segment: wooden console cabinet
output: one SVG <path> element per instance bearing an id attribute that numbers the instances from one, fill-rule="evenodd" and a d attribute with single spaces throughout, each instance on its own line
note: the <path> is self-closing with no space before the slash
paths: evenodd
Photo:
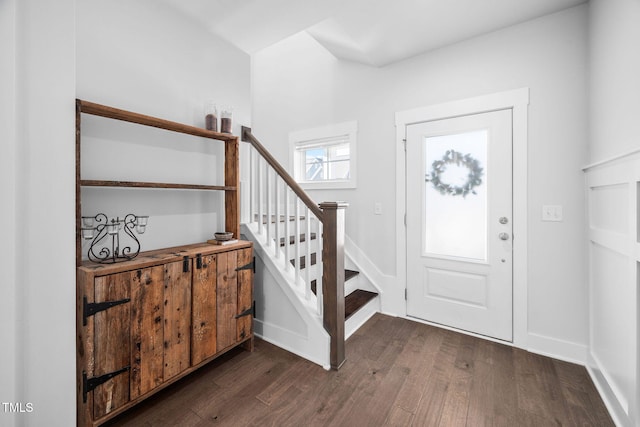
<path id="1" fill-rule="evenodd" d="M 238 237 L 240 233 L 239 149 L 237 136 L 216 132 L 81 100 L 76 100 L 76 208 L 77 326 L 77 426 L 98 426 L 225 352 L 240 345 L 249 350 L 253 350 L 253 245 L 242 241 L 227 245 L 195 244 L 140 253 L 135 259 L 113 264 L 98 264 L 82 260 L 82 187 L 143 188 L 161 191 L 172 190 L 224 192 L 224 230 Z M 141 182 L 83 179 L 81 169 L 82 114 L 87 114 L 197 137 L 224 144 L 224 183 L 220 185 L 187 184 L 168 182 Z"/>
<path id="2" fill-rule="evenodd" d="M 241 241 L 228 245 L 196 244 L 142 253 L 134 260 L 109 265 L 84 262 L 77 270 L 78 379 L 78 425 L 85 426 L 99 425 L 225 352 L 239 345 L 253 349 L 253 248 L 251 243 Z"/>

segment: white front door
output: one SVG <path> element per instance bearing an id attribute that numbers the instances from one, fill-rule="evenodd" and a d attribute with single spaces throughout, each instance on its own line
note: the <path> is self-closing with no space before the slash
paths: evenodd
<path id="1" fill-rule="evenodd" d="M 417 318 L 507 341 L 512 341 L 512 264 L 512 110 L 508 109 L 416 124 L 406 125 L 407 253 L 407 315 Z"/>

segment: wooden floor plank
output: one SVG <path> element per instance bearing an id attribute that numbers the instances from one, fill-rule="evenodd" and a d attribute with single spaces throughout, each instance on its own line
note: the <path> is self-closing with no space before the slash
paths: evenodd
<path id="1" fill-rule="evenodd" d="M 469 336 L 460 336 L 460 340 L 449 387 L 444 404 L 440 421 L 440 425 L 449 426 L 466 426 L 470 400 L 470 391 L 475 372 L 475 353 L 478 340 Z"/>
<path id="2" fill-rule="evenodd" d="M 557 360 L 553 361 L 559 381 L 563 384 L 562 391 L 569 407 L 570 420 L 573 425 L 606 425 L 607 421 L 607 417 L 602 417 L 606 415 L 598 411 L 591 411 L 587 409 L 594 405 L 599 406 L 599 396 L 596 389 L 587 372 L 585 367 Z"/>
<path id="3" fill-rule="evenodd" d="M 396 397 L 410 372 L 410 368 L 403 366 L 398 366 L 398 361 L 408 344 L 413 329 L 407 327 L 401 319 L 397 319 L 396 326 L 384 339 L 388 344 L 384 354 L 373 365 L 368 378 L 371 380 L 367 383 L 360 383 L 361 391 L 353 401 L 350 411 L 341 419 L 352 425 L 360 425 L 363 413 L 369 414 L 365 422 L 369 425 L 382 425 L 387 418 Z M 340 413 L 335 417 L 340 419 Z"/>
<path id="4" fill-rule="evenodd" d="M 224 426 L 428 426 L 532 426 L 571 425 L 606 427 L 614 425 L 584 367 L 551 359 L 508 346 L 402 319 L 376 314 L 346 342 L 347 360 L 340 371 L 329 371 L 264 341 L 256 340 L 255 352 L 233 351 L 181 380 L 109 423 L 113 426 L 186 426 L 201 427 Z"/>
<path id="5" fill-rule="evenodd" d="M 423 340 L 422 346 L 416 350 L 413 359 L 406 364 L 412 370 L 399 392 L 394 403 L 397 406 L 415 415 L 424 390 L 424 380 L 432 370 L 436 355 L 442 342 L 443 338 L 442 330 L 434 327 L 425 328 L 422 324 L 417 329 L 419 335 L 415 338 L 414 344 Z M 415 362 L 420 359 L 420 363 Z"/>
<path id="6" fill-rule="evenodd" d="M 448 393 L 454 368 L 454 364 L 457 357 L 457 351 L 460 343 L 461 335 L 455 334 L 445 334 L 442 342 L 435 357 L 435 361 L 433 367 L 425 378 L 423 378 L 424 386 L 421 399 L 416 412 L 416 422 L 421 423 L 420 425 L 430 425 L 439 426 L 445 404 L 445 399 Z"/>
<path id="7" fill-rule="evenodd" d="M 552 359 L 522 350 L 514 351 L 515 358 L 516 380 L 519 386 L 518 391 L 518 402 L 520 411 L 529 418 L 533 416 L 553 425 L 567 425 L 568 421 L 566 417 L 567 411 L 566 402 L 562 394 L 560 383 L 555 372 Z"/>
<path id="8" fill-rule="evenodd" d="M 413 423 L 415 415 L 410 411 L 408 411 L 398 406 L 394 405 L 384 425 L 386 426 L 399 427 L 411 426 Z"/>

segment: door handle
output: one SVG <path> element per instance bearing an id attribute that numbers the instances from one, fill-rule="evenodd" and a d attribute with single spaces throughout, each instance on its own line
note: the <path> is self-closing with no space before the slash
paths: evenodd
<path id="1" fill-rule="evenodd" d="M 504 232 L 503 232 L 499 234 L 499 238 L 504 241 L 509 240 L 509 234 Z"/>

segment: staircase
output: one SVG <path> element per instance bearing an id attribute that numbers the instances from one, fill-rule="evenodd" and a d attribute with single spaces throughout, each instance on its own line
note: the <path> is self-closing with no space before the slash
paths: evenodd
<path id="1" fill-rule="evenodd" d="M 377 292 L 360 289 L 356 289 L 345 296 L 345 321 L 347 321 L 370 301 L 378 296 Z M 312 270 L 317 264 L 318 257 L 315 249 L 309 255 L 310 262 L 307 266 L 305 254 L 299 257 L 299 269 L 303 272 L 311 271 L 310 277 L 314 277 L 318 274 Z M 345 289 L 347 287 L 349 280 L 356 278 L 361 272 L 349 269 L 344 269 L 344 277 Z M 297 240 L 295 235 L 289 236 L 289 244 L 294 245 L 297 243 L 307 243 L 307 238 L 305 234 L 300 234 Z M 310 285 L 312 293 L 317 296 L 317 279 L 312 279 Z M 317 234 L 311 231 L 309 242 L 312 243 L 317 240 Z M 286 247 L 285 237 L 280 237 L 279 242 L 280 248 Z M 293 268 L 296 267 L 296 257 L 289 260 Z M 267 218 L 264 214 L 262 218 L 263 225 L 267 225 Z M 284 224 L 285 218 L 282 214 L 279 219 L 280 223 Z M 295 217 L 289 217 L 289 221 L 295 222 Z M 255 214 L 254 216 L 255 222 L 260 220 Z M 275 222 L 275 217 L 272 215 L 271 223 Z M 299 220 L 304 221 L 305 217 L 300 217 Z"/>
<path id="2" fill-rule="evenodd" d="M 256 334 L 264 339 L 322 365 L 326 368 L 338 369 L 345 361 L 344 340 L 381 307 L 377 291 L 358 270 L 351 260 L 345 258 L 345 203 L 335 202 L 315 203 L 251 133 L 251 129 L 243 128 L 242 139 L 251 145 L 249 192 L 249 223 L 245 220 L 242 231 L 246 239 L 253 240 L 256 251 Z"/>

